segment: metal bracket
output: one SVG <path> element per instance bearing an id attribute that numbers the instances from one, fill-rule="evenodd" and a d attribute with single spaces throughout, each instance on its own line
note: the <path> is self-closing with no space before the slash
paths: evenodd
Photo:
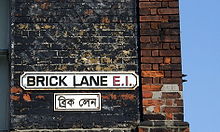
<path id="1" fill-rule="evenodd" d="M 8 55 L 9 52 L 8 49 L 0 49 L 0 55 Z"/>

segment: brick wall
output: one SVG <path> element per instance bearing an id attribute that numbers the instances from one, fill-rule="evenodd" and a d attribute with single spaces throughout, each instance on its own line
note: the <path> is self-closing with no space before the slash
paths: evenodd
<path id="1" fill-rule="evenodd" d="M 36 91 L 26 91 L 21 88 L 19 82 L 20 76 L 26 71 L 118 71 L 138 71 L 137 39 L 136 34 L 137 25 L 136 22 L 136 2 L 133 0 L 12 0 L 12 7 L 11 64 L 11 93 L 10 95 L 11 101 L 10 105 L 11 109 L 11 122 L 10 126 L 11 130 L 34 129 L 60 129 L 83 128 L 101 128 L 105 127 L 112 128 L 131 128 L 136 127 L 139 121 L 139 89 L 128 91 Z M 53 112 L 53 93 L 58 93 L 75 93 L 100 92 L 102 95 L 102 108 L 101 112 Z"/>
<path id="2" fill-rule="evenodd" d="M 139 0 L 140 39 L 141 69 L 142 94 L 143 116 L 144 123 L 141 125 L 139 130 L 148 132 L 156 131 L 160 132 L 165 131 L 173 131 L 178 132 L 187 131 L 188 124 L 183 122 L 183 97 L 182 93 L 183 89 L 182 84 L 182 76 L 181 57 L 180 34 L 179 9 L 179 4 L 178 0 Z"/>
<path id="3" fill-rule="evenodd" d="M 22 130 L 37 131 L 41 130 L 46 131 L 61 130 L 66 131 L 72 129 L 79 131 L 134 131 L 137 126 L 140 132 L 189 132 L 188 123 L 184 122 L 183 115 L 183 95 L 181 59 L 179 10 L 178 0 L 70 0 L 11 0 L 11 57 L 11 69 L 10 110 L 11 119 L 10 129 L 17 131 Z M 26 71 L 135 71 L 140 74 L 141 87 L 133 91 L 26 91 L 21 88 L 19 82 L 19 77 Z M 102 108 L 101 112 L 53 112 L 53 94 L 58 92 L 61 93 L 95 93 L 100 92 L 102 95 Z M 139 17 L 139 21 L 135 20 Z"/>

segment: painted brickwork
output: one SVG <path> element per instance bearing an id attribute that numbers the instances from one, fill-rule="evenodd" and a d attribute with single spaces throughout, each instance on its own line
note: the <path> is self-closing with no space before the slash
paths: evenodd
<path id="1" fill-rule="evenodd" d="M 134 71 L 138 72 L 138 64 L 136 26 L 136 0 L 12 0 L 12 16 L 11 67 L 11 104 L 11 123 L 10 125 L 11 129 L 31 129 L 30 131 L 34 131 L 33 129 L 52 129 L 91 128 L 101 128 L 105 127 L 112 128 L 131 128 L 136 127 L 139 121 L 139 89 L 128 91 L 24 91 L 19 86 L 19 77 L 25 71 Z M 56 92 L 74 93 L 79 92 L 85 93 L 88 92 L 100 92 L 102 95 L 102 108 L 101 112 L 53 112 L 53 93 Z"/>
<path id="2" fill-rule="evenodd" d="M 183 97 L 182 93 L 183 89 L 182 84 L 181 53 L 180 38 L 179 8 L 178 0 L 139 0 L 140 27 L 141 67 L 142 94 L 143 116 L 143 123 L 141 123 L 139 131 L 150 132 L 184 132 L 188 131 L 188 124 L 183 121 Z"/>

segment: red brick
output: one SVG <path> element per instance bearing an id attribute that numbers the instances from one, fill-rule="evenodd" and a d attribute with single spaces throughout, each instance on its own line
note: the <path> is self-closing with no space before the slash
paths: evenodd
<path id="1" fill-rule="evenodd" d="M 159 56 L 159 51 L 157 50 L 152 50 L 152 56 Z"/>
<path id="2" fill-rule="evenodd" d="M 167 2 L 162 2 L 162 7 L 168 7 L 169 3 Z"/>
<path id="3" fill-rule="evenodd" d="M 10 99 L 14 101 L 19 101 L 20 100 L 20 96 L 10 95 Z"/>
<path id="4" fill-rule="evenodd" d="M 142 85 L 142 91 L 161 91 L 162 85 Z"/>
<path id="5" fill-rule="evenodd" d="M 151 40 L 150 36 L 141 36 L 140 38 L 140 42 L 151 42 Z"/>
<path id="6" fill-rule="evenodd" d="M 160 50 L 160 56 L 180 56 L 181 54 L 180 55 L 180 50 Z"/>
<path id="7" fill-rule="evenodd" d="M 158 14 L 179 14 L 179 10 L 176 8 L 160 8 L 162 9 L 158 9 Z"/>
<path id="8" fill-rule="evenodd" d="M 138 132 L 149 132 L 148 129 L 149 128 L 138 128 Z"/>
<path id="9" fill-rule="evenodd" d="M 143 99 L 143 105 L 146 106 L 159 106 L 163 104 L 162 101 L 163 100 L 149 100 Z"/>
<path id="10" fill-rule="evenodd" d="M 156 15 L 157 13 L 157 9 L 151 9 L 150 11 L 152 15 Z"/>
<path id="11" fill-rule="evenodd" d="M 166 119 L 168 120 L 172 120 L 173 118 L 173 114 L 171 113 L 166 113 Z"/>
<path id="12" fill-rule="evenodd" d="M 142 17 L 142 15 L 150 15 L 151 14 L 151 10 L 147 8 L 141 8 L 139 9 L 139 13 Z"/>
<path id="13" fill-rule="evenodd" d="M 161 24 L 161 28 L 179 28 L 180 26 L 179 22 L 166 22 L 168 23 L 163 23 Z"/>
<path id="14" fill-rule="evenodd" d="M 141 64 L 141 70 L 151 70 L 152 69 L 152 65 L 150 64 Z"/>
<path id="15" fill-rule="evenodd" d="M 156 42 L 160 42 L 161 40 L 160 41 L 160 36 L 151 36 L 151 42 L 155 43 Z"/>
<path id="16" fill-rule="evenodd" d="M 145 98 L 152 98 L 153 94 L 152 92 L 142 92 L 142 97 Z"/>
<path id="17" fill-rule="evenodd" d="M 183 106 L 183 100 L 175 100 L 175 102 L 174 103 L 178 106 Z"/>
<path id="18" fill-rule="evenodd" d="M 143 86 L 145 84 L 152 84 L 152 78 L 148 77 L 144 77 L 146 78 L 142 78 L 142 82 Z"/>
<path id="19" fill-rule="evenodd" d="M 159 70 L 159 65 L 157 64 L 153 64 L 153 70 Z"/>
<path id="20" fill-rule="evenodd" d="M 145 56 L 151 56 L 151 50 L 141 50 L 141 56 L 147 57 Z"/>
<path id="21" fill-rule="evenodd" d="M 163 49 L 170 49 L 170 44 L 168 43 L 163 43 Z"/>
<path id="22" fill-rule="evenodd" d="M 141 57 L 141 62 L 144 63 L 163 63 L 163 57 Z"/>
<path id="23" fill-rule="evenodd" d="M 160 78 L 158 77 L 154 77 L 153 80 L 153 84 L 159 84 L 160 82 Z"/>
<path id="24" fill-rule="evenodd" d="M 142 71 L 141 74 L 142 77 L 164 77 L 164 72 L 162 71 Z"/>
<path id="25" fill-rule="evenodd" d="M 165 65 L 166 64 L 170 64 L 171 62 L 171 58 L 169 57 L 165 57 L 164 60 Z"/>
<path id="26" fill-rule="evenodd" d="M 170 113 L 182 113 L 183 111 L 183 107 L 165 107 L 163 110 L 163 112 Z"/>
<path id="27" fill-rule="evenodd" d="M 181 63 L 181 57 L 171 57 L 171 63 Z"/>
<path id="28" fill-rule="evenodd" d="M 180 30 L 178 29 L 164 29 L 163 32 L 165 35 L 179 35 L 180 34 Z"/>
<path id="29" fill-rule="evenodd" d="M 162 98 L 168 99 L 173 98 L 173 99 L 177 98 L 181 98 L 181 95 L 177 92 L 163 92 L 162 94 Z"/>
<path id="30" fill-rule="evenodd" d="M 174 71 L 180 71 L 181 69 L 181 65 L 179 64 L 161 64 L 160 66 L 160 70 L 162 70 L 169 71 L 167 70 Z"/>
<path id="31" fill-rule="evenodd" d="M 144 29 L 151 29 L 150 25 L 150 21 L 149 23 L 140 23 L 140 26 L 141 30 Z"/>
<path id="32" fill-rule="evenodd" d="M 21 88 L 17 87 L 13 87 L 10 89 L 11 93 L 22 93 L 23 91 Z"/>
<path id="33" fill-rule="evenodd" d="M 167 107 L 168 106 L 172 106 L 173 104 L 173 100 L 171 99 L 167 99 L 166 102 Z"/>
<path id="34" fill-rule="evenodd" d="M 141 49 L 162 49 L 162 44 L 158 43 L 154 44 L 150 43 L 145 43 L 147 44 L 143 43 L 141 45 Z"/>
<path id="35" fill-rule="evenodd" d="M 182 72 L 180 71 L 173 71 L 171 72 L 172 74 L 171 73 L 172 77 L 182 77 Z"/>
<path id="36" fill-rule="evenodd" d="M 161 81 L 161 83 L 166 84 L 181 84 L 182 83 L 182 79 L 180 78 L 162 78 Z"/>
<path id="37" fill-rule="evenodd" d="M 29 94 L 25 94 L 24 93 L 23 98 L 26 102 L 30 102 L 31 100 L 31 98 Z"/>
<path id="38" fill-rule="evenodd" d="M 170 44 L 170 49 L 174 49 L 172 50 L 179 49 L 180 51 L 181 46 L 180 48 L 180 43 L 174 43 Z"/>
<path id="39" fill-rule="evenodd" d="M 174 2 L 169 2 L 169 7 L 179 7 L 179 2 L 177 1 L 172 1 Z"/>
<path id="40" fill-rule="evenodd" d="M 156 113 L 160 113 L 161 111 L 161 110 L 160 106 L 156 106 L 155 108 L 154 106 L 154 111 L 152 112 Z"/>
<path id="41" fill-rule="evenodd" d="M 164 42 L 170 42 L 171 43 L 176 42 L 180 42 L 180 40 L 179 36 L 164 36 L 163 41 Z"/>
<path id="42" fill-rule="evenodd" d="M 153 21 L 150 25 L 151 28 L 155 30 L 158 30 L 160 26 L 160 23 L 154 22 Z"/>
<path id="43" fill-rule="evenodd" d="M 163 16 L 140 16 L 140 22 L 160 22 L 164 20 L 162 17 Z"/>
<path id="44" fill-rule="evenodd" d="M 164 71 L 165 75 L 165 77 L 169 77 L 167 78 L 171 77 L 171 71 Z"/>
<path id="45" fill-rule="evenodd" d="M 139 2 L 139 7 L 142 8 L 156 7 L 161 7 L 161 2 Z"/>

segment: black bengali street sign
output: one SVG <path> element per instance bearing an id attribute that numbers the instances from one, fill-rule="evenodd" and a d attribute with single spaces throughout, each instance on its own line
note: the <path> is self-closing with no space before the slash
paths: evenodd
<path id="1" fill-rule="evenodd" d="M 138 75 L 133 71 L 126 71 L 124 72 L 25 72 L 21 75 L 20 80 L 20 86 L 25 90 L 134 90 L 138 87 L 139 83 Z"/>

